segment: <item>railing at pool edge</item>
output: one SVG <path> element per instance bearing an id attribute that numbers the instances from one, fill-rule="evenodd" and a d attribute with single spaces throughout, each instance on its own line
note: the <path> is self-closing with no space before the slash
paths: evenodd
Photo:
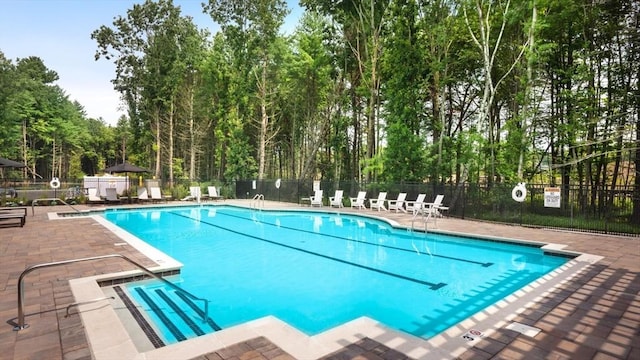
<path id="1" fill-rule="evenodd" d="M 77 212 L 81 212 L 81 210 L 77 209 L 70 204 L 66 203 L 66 202 L 59 198 L 44 198 L 40 199 L 36 199 L 32 200 L 32 205 L 31 203 L 32 211 L 32 216 L 34 215 L 35 211 L 34 209 L 36 205 L 39 201 L 58 201 L 65 205 L 69 206 L 70 207 Z"/>
<path id="2" fill-rule="evenodd" d="M 261 207 L 259 208 L 264 208 L 264 195 L 262 194 L 256 194 L 252 199 L 250 205 L 251 208 L 254 208 L 254 203 L 255 205 L 256 210 L 257 209 L 261 203 Z"/>
<path id="3" fill-rule="evenodd" d="M 426 216 L 423 215 L 421 211 L 416 211 L 418 212 L 415 212 L 412 218 L 411 225 L 411 230 L 415 230 L 414 225 L 414 223 L 417 217 L 420 216 L 424 221 L 424 233 L 426 234 L 428 230 L 427 227 L 428 219 L 430 218 L 431 214 L 429 214 Z"/>
<path id="4" fill-rule="evenodd" d="M 437 226 L 437 215 L 434 215 L 432 211 L 425 211 L 424 207 L 415 212 L 412 218 L 411 227 L 412 230 L 414 230 L 414 223 L 417 217 L 419 216 L 423 219 L 424 223 L 424 232 L 427 233 L 428 231 L 428 222 L 432 217 L 433 215 L 434 222 L 434 226 Z M 437 212 L 437 207 L 436 210 Z"/>
<path id="5" fill-rule="evenodd" d="M 159 280 L 174 289 L 197 301 L 203 301 L 204 305 L 203 321 L 206 322 L 208 318 L 208 306 L 209 300 L 197 297 L 160 276 L 156 274 L 142 265 L 123 255 L 119 254 L 112 254 L 108 255 L 99 256 L 75 259 L 32 265 L 28 267 L 20 274 L 18 282 L 18 323 L 12 330 L 17 331 L 27 328 L 29 325 L 25 324 L 24 305 L 24 291 L 23 280 L 29 273 L 37 269 L 80 262 L 113 258 L 120 258 L 137 267 L 148 275 Z"/>

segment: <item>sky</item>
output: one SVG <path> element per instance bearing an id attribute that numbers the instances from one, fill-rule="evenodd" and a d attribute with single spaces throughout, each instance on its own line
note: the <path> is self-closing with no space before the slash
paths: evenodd
<path id="1" fill-rule="evenodd" d="M 91 37 L 91 33 L 102 25 L 111 26 L 116 16 L 126 16 L 126 11 L 144 0 L 0 0 L 0 51 L 15 64 L 16 59 L 34 56 L 41 58 L 47 68 L 57 72 L 59 79 L 56 84 L 62 88 L 72 101 L 77 101 L 83 106 L 88 117 L 97 119 L 102 118 L 107 124 L 115 125 L 119 117 L 125 114 L 118 93 L 114 90 L 111 81 L 115 76 L 115 67 L 112 61 L 103 59 L 96 61 L 94 57 L 98 45 Z M 182 14 L 191 16 L 198 27 L 216 33 L 219 28 L 208 15 L 202 13 L 201 3 L 205 0 L 174 0 L 174 5 L 181 7 Z M 288 1 L 291 13 L 285 21 L 284 31 L 290 32 L 296 25 L 301 12 L 296 1 Z"/>

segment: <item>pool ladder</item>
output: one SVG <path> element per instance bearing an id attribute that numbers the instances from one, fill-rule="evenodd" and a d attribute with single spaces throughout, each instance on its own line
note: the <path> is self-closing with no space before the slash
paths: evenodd
<path id="1" fill-rule="evenodd" d="M 423 211 L 418 211 L 414 213 L 411 224 L 411 230 L 415 230 L 414 224 L 417 218 L 420 217 L 424 220 L 424 232 L 427 233 L 428 227 L 427 229 L 427 224 L 432 215 L 432 213 L 430 210 L 425 216 Z"/>
<path id="2" fill-rule="evenodd" d="M 256 209 L 260 208 L 264 208 L 264 195 L 262 194 L 256 194 L 252 199 L 250 205 L 251 208 L 256 208 Z"/>
<path id="3" fill-rule="evenodd" d="M 99 260 L 113 258 L 120 258 L 135 266 L 148 275 L 159 280 L 173 289 L 182 293 L 193 300 L 202 301 L 204 305 L 204 311 L 202 315 L 203 321 L 207 322 L 208 316 L 208 306 L 209 300 L 197 297 L 169 281 L 158 275 L 142 265 L 123 255 L 116 254 L 107 255 L 67 260 L 38 264 L 29 266 L 20 274 L 18 282 L 18 313 L 17 324 L 12 330 L 17 331 L 30 327 L 25 323 L 24 304 L 24 279 L 26 275 L 35 270 L 42 268 L 87 261 Z M 107 298 L 91 299 L 90 301 L 74 303 L 67 307 L 67 315 L 70 307 L 108 299 Z"/>

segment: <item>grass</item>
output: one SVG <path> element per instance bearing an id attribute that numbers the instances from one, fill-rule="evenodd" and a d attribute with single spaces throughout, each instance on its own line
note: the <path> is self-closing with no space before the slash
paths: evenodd
<path id="1" fill-rule="evenodd" d="M 637 236 L 640 235 L 640 226 L 632 224 L 627 221 L 616 218 L 603 219 L 581 216 L 565 217 L 565 216 L 524 213 L 520 216 L 519 212 L 500 213 L 491 211 L 473 214 L 471 217 L 478 219 L 499 222 L 536 226 L 578 230 L 591 232 L 624 234 Z"/>

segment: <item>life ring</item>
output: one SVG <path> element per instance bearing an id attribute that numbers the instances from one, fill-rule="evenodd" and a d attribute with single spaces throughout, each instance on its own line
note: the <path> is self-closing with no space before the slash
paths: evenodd
<path id="1" fill-rule="evenodd" d="M 275 183 L 275 187 L 278 189 L 280 188 L 281 184 L 281 180 L 282 179 L 278 178 Z"/>
<path id="2" fill-rule="evenodd" d="M 53 189 L 58 189 L 60 186 L 60 182 L 58 178 L 54 176 L 50 182 L 50 187 Z"/>
<path id="3" fill-rule="evenodd" d="M 519 183 L 513 188 L 512 193 L 512 198 L 517 202 L 523 202 L 525 199 L 527 194 L 526 185 L 525 183 Z"/>

